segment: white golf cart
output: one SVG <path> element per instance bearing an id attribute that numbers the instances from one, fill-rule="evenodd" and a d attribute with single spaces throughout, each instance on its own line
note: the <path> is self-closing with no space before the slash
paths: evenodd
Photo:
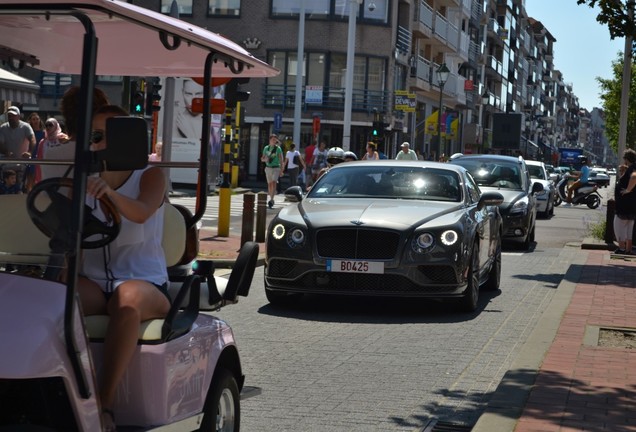
<path id="1" fill-rule="evenodd" d="M 223 77 L 257 78 L 277 75 L 278 71 L 255 58 L 235 44 L 218 35 L 172 18 L 117 0 L 0 0 L 0 59 L 11 64 L 28 65 L 50 72 L 81 75 L 81 109 L 74 160 L 41 163 L 74 165 L 73 179 L 55 178 L 39 182 L 28 195 L 0 195 L 0 421 L 0 431 L 102 431 L 100 403 L 96 398 L 103 338 L 109 316 L 82 316 L 75 291 L 81 248 L 101 247 L 119 235 L 119 216 L 115 207 L 105 199 L 102 204 L 112 216 L 108 225 L 99 221 L 83 208 L 87 176 L 100 170 L 136 170 L 148 164 L 147 127 L 143 119 L 127 117 L 108 119 L 107 150 L 89 152 L 92 98 L 96 74 L 142 76 L 203 76 L 204 82 Z M 235 339 L 227 323 L 200 310 L 212 311 L 236 302 L 239 295 L 247 296 L 258 256 L 258 244 L 245 243 L 228 280 L 215 277 L 210 263 L 197 263 L 198 271 L 192 271 L 197 248 L 196 225 L 206 210 L 208 148 L 201 146 L 196 214 L 166 203 L 163 245 L 171 276 L 172 307 L 166 319 L 142 323 L 137 351 L 118 390 L 114 411 L 119 431 L 238 431 L 240 422 L 240 393 L 245 383 Z M 210 136 L 210 87 L 205 85 L 202 137 Z M 62 267 L 67 271 L 66 283 L 58 282 Z"/>

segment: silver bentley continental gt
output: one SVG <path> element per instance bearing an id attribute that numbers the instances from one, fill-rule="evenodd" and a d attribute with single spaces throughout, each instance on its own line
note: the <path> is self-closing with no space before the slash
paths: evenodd
<path id="1" fill-rule="evenodd" d="M 414 161 L 381 160 L 345 162 L 334 166 L 317 181 L 305 197 L 298 186 L 285 190 L 286 198 L 295 203 L 282 209 L 269 225 L 267 234 L 265 274 L 265 291 L 270 304 L 288 304 L 300 295 L 309 293 L 372 296 L 450 298 L 457 300 L 462 310 L 471 312 L 477 308 L 480 287 L 487 290 L 498 290 L 500 282 L 502 221 L 498 208 L 504 197 L 498 192 L 482 192 L 464 167 L 445 163 Z"/>

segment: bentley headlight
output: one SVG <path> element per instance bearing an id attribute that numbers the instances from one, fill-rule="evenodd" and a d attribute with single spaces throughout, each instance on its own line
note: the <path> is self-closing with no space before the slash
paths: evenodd
<path id="1" fill-rule="evenodd" d="M 291 232 L 290 237 L 291 240 L 294 244 L 299 245 L 303 243 L 305 239 L 305 235 L 303 231 L 300 229 L 296 228 Z"/>
<path id="2" fill-rule="evenodd" d="M 457 232 L 453 230 L 447 230 L 441 234 L 441 238 L 440 238 L 442 243 L 447 246 L 450 246 L 456 243 L 459 237 L 458 236 Z"/>
<path id="3" fill-rule="evenodd" d="M 272 236 L 277 240 L 281 240 L 284 236 L 286 231 L 284 225 L 280 224 L 276 224 L 278 225 L 275 225 L 272 231 Z"/>
<path id="4" fill-rule="evenodd" d="M 434 236 L 429 233 L 421 233 L 416 239 L 416 244 L 419 249 L 427 249 L 431 247 L 433 245 L 434 241 Z"/>
<path id="5" fill-rule="evenodd" d="M 529 201 L 527 196 L 519 200 L 513 205 L 511 209 L 511 213 L 522 212 L 520 213 L 525 213 L 527 210 Z"/>

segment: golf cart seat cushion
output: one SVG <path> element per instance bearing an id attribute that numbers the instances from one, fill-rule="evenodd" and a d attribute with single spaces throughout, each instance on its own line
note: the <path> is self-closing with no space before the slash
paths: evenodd
<path id="1" fill-rule="evenodd" d="M 183 215 L 171 204 L 165 203 L 163 235 L 162 244 L 166 261 L 168 267 L 175 265 L 179 262 L 185 251 L 186 243 L 186 224 Z"/>
<path id="2" fill-rule="evenodd" d="M 104 340 L 109 321 L 109 315 L 94 315 L 92 316 L 85 316 L 85 322 L 86 330 L 91 340 Z M 162 338 L 162 328 L 164 321 L 163 319 L 155 319 L 142 322 L 139 329 L 138 338 L 139 341 L 148 342 L 159 342 Z"/>
<path id="3" fill-rule="evenodd" d="M 47 263 L 50 251 L 48 237 L 41 232 L 33 223 L 28 214 L 26 204 L 27 194 L 12 195 L 0 195 L 0 262 L 6 263 L 44 265 Z"/>
<path id="4" fill-rule="evenodd" d="M 48 237 L 35 226 L 28 215 L 26 204 L 27 194 L 11 195 L 0 195 L 0 198 L 0 255 L 0 262 L 10 262 L 16 264 L 36 264 L 43 265 L 47 263 L 50 252 Z M 175 264 L 181 259 L 185 250 L 186 236 L 185 220 L 179 211 L 172 205 L 165 203 L 163 239 L 162 244 L 168 267 Z"/>

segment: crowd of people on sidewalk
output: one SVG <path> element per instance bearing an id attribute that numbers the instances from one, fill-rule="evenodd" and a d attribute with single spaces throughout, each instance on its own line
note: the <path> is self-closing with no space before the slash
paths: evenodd
<path id="1" fill-rule="evenodd" d="M 317 145 L 312 142 L 306 146 L 302 153 L 296 148 L 296 144 L 292 142 L 288 144 L 288 151 L 283 150 L 283 144 L 277 134 L 270 134 L 268 143 L 263 147 L 260 158 L 265 174 L 269 196 L 268 207 L 273 208 L 275 195 L 281 192 L 280 178 L 286 174 L 289 178 L 289 186 L 299 186 L 304 190 L 309 189 L 323 173 L 332 165 L 346 161 L 388 159 L 385 155 L 377 149 L 377 144 L 373 142 L 367 142 L 365 153 L 359 158 L 353 151 L 345 151 L 339 147 L 328 148 L 325 140 L 321 140 Z M 425 160 L 421 153 L 410 148 L 410 142 L 403 142 L 395 157 L 396 160 Z"/>

